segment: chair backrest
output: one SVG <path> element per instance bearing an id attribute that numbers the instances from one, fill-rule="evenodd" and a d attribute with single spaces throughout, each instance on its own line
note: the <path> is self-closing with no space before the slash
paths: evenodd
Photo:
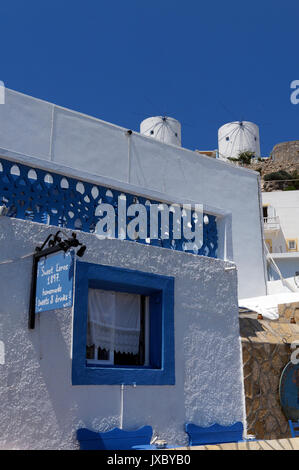
<path id="1" fill-rule="evenodd" d="M 209 444 L 215 444 L 231 442 L 239 442 L 243 440 L 243 425 L 241 422 L 237 422 L 230 426 L 224 426 L 217 424 L 215 424 L 209 427 L 204 427 L 198 426 L 192 423 L 187 423 L 185 426 L 185 430 L 189 437 L 189 446 Z"/>
<path id="2" fill-rule="evenodd" d="M 80 444 L 80 450 L 125 450 L 130 449 L 134 446 L 143 445 L 149 445 L 152 437 L 152 426 L 145 426 L 133 431 L 127 431 L 117 428 L 112 429 L 111 431 L 103 432 L 97 432 L 84 428 L 77 429 L 77 438 Z"/>
<path id="3" fill-rule="evenodd" d="M 291 432 L 293 438 L 298 437 L 299 437 L 299 419 L 296 423 L 296 421 L 289 420 L 289 424 Z"/>

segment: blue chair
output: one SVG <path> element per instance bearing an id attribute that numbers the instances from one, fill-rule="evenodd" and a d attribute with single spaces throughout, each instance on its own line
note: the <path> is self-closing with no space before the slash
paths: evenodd
<path id="1" fill-rule="evenodd" d="M 97 432 L 84 428 L 77 429 L 77 439 L 80 444 L 80 450 L 126 450 L 131 449 L 135 446 L 149 445 L 152 437 L 152 426 L 144 426 L 134 431 L 127 431 L 117 428 L 112 429 L 111 431 L 103 432 Z"/>
<path id="2" fill-rule="evenodd" d="M 241 422 L 237 422 L 230 426 L 223 426 L 218 424 L 214 424 L 208 427 L 204 427 L 198 426 L 192 423 L 187 423 L 185 426 L 185 430 L 189 437 L 189 446 L 201 445 L 210 444 L 216 444 L 238 442 L 243 441 L 243 425 Z"/>
<path id="3" fill-rule="evenodd" d="M 291 432 L 292 438 L 294 438 L 299 437 L 299 419 L 298 422 L 297 422 L 290 420 L 289 419 L 289 424 Z"/>

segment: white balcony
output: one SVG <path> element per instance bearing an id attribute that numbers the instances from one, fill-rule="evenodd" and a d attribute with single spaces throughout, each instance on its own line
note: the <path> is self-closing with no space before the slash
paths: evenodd
<path id="1" fill-rule="evenodd" d="M 267 233 L 274 232 L 278 232 L 280 229 L 280 221 L 278 216 L 274 216 L 276 217 L 268 217 L 264 218 L 264 231 Z"/>

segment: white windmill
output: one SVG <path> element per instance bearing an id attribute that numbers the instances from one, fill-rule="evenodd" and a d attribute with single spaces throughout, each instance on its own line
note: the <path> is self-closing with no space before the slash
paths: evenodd
<path id="1" fill-rule="evenodd" d="M 235 121 L 223 125 L 218 131 L 218 147 L 219 159 L 226 160 L 229 158 L 237 158 L 240 153 L 248 151 L 254 153 L 256 158 L 260 157 L 260 144 L 259 129 L 257 125 L 251 122 L 245 121 Z"/>

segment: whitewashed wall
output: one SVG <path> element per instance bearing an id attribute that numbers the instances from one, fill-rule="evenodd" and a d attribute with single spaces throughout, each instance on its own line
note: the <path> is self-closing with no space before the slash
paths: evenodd
<path id="1" fill-rule="evenodd" d="M 271 218 L 271 213 L 275 212 L 275 216 L 279 217 L 280 230 L 274 233 L 267 233 L 265 230 L 265 239 L 271 240 L 272 244 L 272 255 L 283 277 L 286 278 L 294 279 L 295 273 L 299 271 L 299 191 L 275 191 L 262 193 L 262 200 L 263 204 L 268 205 L 268 213 Z M 297 242 L 297 252 L 287 252 L 287 239 L 295 239 Z M 278 274 L 269 263 L 268 270 L 268 276 L 270 281 L 279 279 Z M 269 292 L 273 290 L 269 284 Z"/>
<path id="2" fill-rule="evenodd" d="M 292 278 L 290 279 L 294 281 L 294 277 L 297 271 L 299 273 L 299 252 L 296 256 L 292 253 L 287 253 L 284 257 L 274 256 L 274 260 L 280 271 L 284 279 Z M 279 276 L 277 272 L 273 268 L 270 264 L 268 269 L 269 275 L 269 280 L 279 280 Z M 295 285 L 295 289 L 299 287 Z"/>
<path id="3" fill-rule="evenodd" d="M 95 235 L 80 233 L 78 238 L 88 246 L 83 261 L 123 267 L 175 277 L 175 360 L 176 386 L 154 386 L 126 387 L 124 399 L 124 429 L 134 429 L 145 424 L 153 426 L 155 435 L 175 445 L 186 444 L 185 422 L 192 421 L 200 425 L 207 425 L 217 422 L 227 425 L 244 418 L 243 382 L 242 375 L 237 302 L 237 276 L 235 270 L 223 271 L 228 262 L 119 240 L 98 240 Z M 0 340 L 5 347 L 5 357 L 0 363 L 0 449 L 76 449 L 75 430 L 82 426 L 98 430 L 107 430 L 119 425 L 120 405 L 120 386 L 71 386 L 72 309 L 40 313 L 34 330 L 28 330 L 27 323 L 32 261 L 30 257 L 20 259 L 43 242 L 56 228 L 25 221 L 0 217 L 0 267 L 1 289 L 0 316 Z M 13 260 L 7 264 L 2 263 L 6 260 Z"/>
<path id="4" fill-rule="evenodd" d="M 275 191 L 273 192 L 268 192 L 262 193 L 262 201 L 264 205 L 268 204 L 275 209 L 275 213 L 279 218 L 281 232 L 275 235 L 269 236 L 265 234 L 266 238 L 272 238 L 272 252 L 287 252 L 285 239 L 297 239 L 299 244 L 299 191 Z"/>
<path id="5" fill-rule="evenodd" d="M 8 156 L 15 152 L 27 158 L 33 157 L 50 162 L 55 170 L 55 163 L 100 176 L 111 178 L 116 182 L 129 183 L 140 188 L 167 194 L 170 199 L 186 199 L 218 208 L 232 214 L 233 258 L 238 267 L 239 277 L 239 296 L 243 298 L 266 294 L 266 288 L 260 210 L 258 174 L 199 154 L 189 150 L 159 142 L 135 132 L 128 136 L 125 129 L 33 98 L 10 90 L 6 90 L 6 104 L 0 107 L 0 154 Z M 218 135 L 215 128 L 215 140 Z"/>

